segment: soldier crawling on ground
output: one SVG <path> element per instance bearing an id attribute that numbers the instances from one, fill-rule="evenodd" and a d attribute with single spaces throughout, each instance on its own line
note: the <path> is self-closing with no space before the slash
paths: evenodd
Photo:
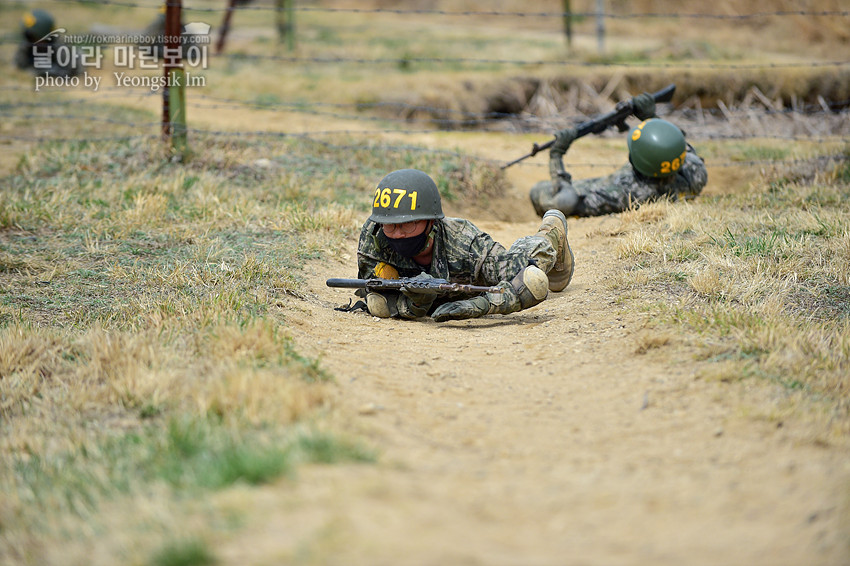
<path id="1" fill-rule="evenodd" d="M 546 210 L 556 209 L 568 216 L 588 217 L 620 212 L 642 203 L 666 197 L 675 200 L 679 198 L 691 199 L 700 193 L 707 182 L 707 173 L 704 161 L 686 141 L 683 132 L 674 124 L 656 117 L 656 102 L 650 94 L 645 93 L 634 97 L 634 116 L 643 121 L 630 132 L 628 139 L 629 163 L 609 176 L 575 181 L 564 168 L 563 157 L 576 137 L 576 128 L 566 128 L 556 133 L 556 138 L 550 150 L 549 170 L 551 179 L 535 184 L 530 191 L 530 198 L 537 214 L 542 216 Z"/>
<path id="2" fill-rule="evenodd" d="M 574 257 L 567 240 L 567 220 L 559 210 L 546 211 L 537 234 L 518 239 L 508 250 L 467 220 L 447 217 L 443 214 L 440 194 L 434 181 L 427 173 L 413 169 L 402 169 L 390 173 L 380 181 L 375 191 L 371 215 L 362 228 L 357 252 L 359 278 L 389 278 L 444 279 L 453 283 L 500 287 L 504 292 L 491 292 L 471 297 L 457 294 L 437 295 L 412 288 L 380 292 L 361 290 L 369 313 L 380 318 L 397 317 L 409 319 L 430 316 L 437 322 L 475 318 L 490 314 L 508 314 L 539 304 L 552 292 L 560 292 L 570 283 L 574 270 Z"/>
<path id="3" fill-rule="evenodd" d="M 34 9 L 24 14 L 21 21 L 22 40 L 19 44 L 15 56 L 15 65 L 22 70 L 31 70 L 37 73 L 43 73 L 52 77 L 73 77 L 79 74 L 78 58 L 73 50 L 67 47 L 58 33 L 53 33 L 56 29 L 55 22 L 51 14 L 41 9 Z"/>

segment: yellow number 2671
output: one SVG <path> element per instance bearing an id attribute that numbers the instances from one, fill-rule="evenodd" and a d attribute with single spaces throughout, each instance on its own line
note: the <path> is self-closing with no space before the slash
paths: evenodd
<path id="1" fill-rule="evenodd" d="M 404 189 L 379 188 L 375 188 L 375 196 L 373 204 L 374 208 L 387 208 L 399 209 L 400 207 L 405 208 L 409 205 L 409 209 L 411 212 L 416 210 L 417 191 L 408 191 Z M 408 197 L 409 201 L 404 198 Z"/>

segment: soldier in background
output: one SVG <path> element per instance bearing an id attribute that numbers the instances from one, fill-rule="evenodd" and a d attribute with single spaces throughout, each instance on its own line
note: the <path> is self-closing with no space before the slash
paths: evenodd
<path id="1" fill-rule="evenodd" d="M 15 65 L 22 70 L 31 70 L 37 73 L 44 73 L 50 76 L 61 77 L 73 77 L 79 73 L 78 57 L 72 48 L 64 43 L 57 33 L 53 33 L 56 29 L 55 22 L 51 14 L 41 9 L 34 9 L 24 14 L 21 21 L 21 30 L 23 38 L 15 54 Z"/>
<path id="2" fill-rule="evenodd" d="M 537 234 L 518 239 L 508 250 L 465 219 L 444 217 L 440 194 L 434 181 L 424 172 L 413 169 L 401 169 L 382 178 L 375 191 L 371 215 L 362 228 L 357 252 L 359 277 L 393 279 L 401 277 L 445 279 L 454 283 L 502 287 L 504 293 L 488 293 L 474 297 L 442 296 L 410 290 L 366 293 L 366 307 L 370 314 L 381 318 L 396 317 L 408 319 L 430 316 L 437 322 L 475 318 L 490 314 L 508 314 L 539 304 L 548 296 L 548 291 L 560 292 L 570 283 L 574 269 L 574 257 L 567 240 L 567 220 L 558 210 L 547 211 Z"/>
<path id="3" fill-rule="evenodd" d="M 542 181 L 533 186 L 530 192 L 530 198 L 536 212 L 542 216 L 548 209 L 558 209 L 567 216 L 589 217 L 624 211 L 635 205 L 665 197 L 674 200 L 681 198 L 690 199 L 699 194 L 707 182 L 707 173 L 704 161 L 686 141 L 683 133 L 676 125 L 655 116 L 655 102 L 651 94 L 645 93 L 634 98 L 635 116 L 643 121 L 630 132 L 628 139 L 629 163 L 610 176 L 574 181 L 564 167 L 563 157 L 576 137 L 576 128 L 567 128 L 556 133 L 556 139 L 550 150 L 549 168 L 551 180 Z"/>

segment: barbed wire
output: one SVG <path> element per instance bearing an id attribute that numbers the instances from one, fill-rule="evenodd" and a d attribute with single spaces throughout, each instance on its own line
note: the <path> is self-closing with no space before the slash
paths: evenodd
<path id="1" fill-rule="evenodd" d="M 576 18 L 635 19 L 705 19 L 739 21 L 772 17 L 850 17 L 850 10 L 787 10 L 765 11 L 740 14 L 655 12 L 638 12 L 618 13 L 611 11 L 598 12 L 594 11 L 574 12 L 563 11 L 543 12 L 530 12 L 483 10 L 465 10 L 457 11 L 430 9 L 362 8 L 340 7 L 296 6 L 291 9 L 298 12 L 343 13 L 408 15 L 431 15 L 453 17 L 505 17 L 528 18 L 562 18 L 568 16 Z M 164 6 L 175 6 L 179 4 L 170 2 L 138 2 L 118 0 L 42 0 L 42 3 L 68 4 L 72 3 L 99 6 L 114 6 L 130 8 L 158 9 Z M 234 9 L 241 11 L 277 11 L 282 9 L 275 5 L 256 4 L 241 4 Z M 181 8 L 186 11 L 215 13 L 228 11 L 230 7 L 202 7 L 180 4 Z M 29 0 L 7 0 L 8 4 L 29 5 Z"/>
<path id="2" fill-rule="evenodd" d="M 333 149 L 343 151 L 360 150 L 364 147 L 362 143 L 343 144 L 316 139 L 322 136 L 355 137 L 379 133 L 391 134 L 417 135 L 434 132 L 430 130 L 394 130 L 379 132 L 372 130 L 333 130 L 302 132 L 289 132 L 262 130 L 254 131 L 235 131 L 194 128 L 187 128 L 187 133 L 201 137 L 247 139 L 253 138 L 282 139 L 289 138 L 305 140 Z M 134 140 L 157 139 L 162 136 L 154 134 L 119 135 L 81 138 L 77 137 L 58 138 L 39 136 L 25 136 L 0 134 L 0 139 L 28 143 L 47 143 L 60 144 L 67 143 L 122 142 Z M 845 160 L 847 155 L 840 154 L 819 155 L 806 158 L 771 158 L 748 160 L 711 161 L 710 166 L 714 168 L 749 167 L 810 162 L 814 159 L 829 160 Z M 481 162 L 493 165 L 502 165 L 502 160 L 445 149 L 428 147 L 419 145 L 398 145 L 386 143 L 375 144 L 390 150 L 401 150 L 459 157 L 472 157 Z M 625 162 L 614 163 L 580 162 L 566 159 L 569 168 L 603 169 L 614 170 L 623 166 Z M 548 168 L 548 160 L 531 161 L 527 160 L 515 166 Z M 724 136 L 723 139 L 749 139 L 753 136 Z M 827 139 L 819 140 L 803 137 L 802 141 L 837 141 Z"/>
<path id="3" fill-rule="evenodd" d="M 380 57 L 372 58 L 342 57 L 292 56 L 268 54 L 227 53 L 210 55 L 210 60 L 223 59 L 230 62 L 253 61 L 267 61 L 297 65 L 315 64 L 324 65 L 388 65 L 407 69 L 412 65 L 508 65 L 520 67 L 541 67 L 550 66 L 588 68 L 690 70 L 715 70 L 738 71 L 771 70 L 809 68 L 850 67 L 850 60 L 790 62 L 719 63 L 715 62 L 707 63 L 697 61 L 663 62 L 640 61 L 636 62 L 608 61 L 581 61 L 562 59 L 513 59 L 462 57 Z M 19 39 L 0 40 L 0 44 L 9 43 L 19 43 Z"/>
<path id="4" fill-rule="evenodd" d="M 6 107 L 0 104 L 0 116 L 7 118 L 21 120 L 84 120 L 88 122 L 98 122 L 133 128 L 159 128 L 162 122 L 156 121 L 143 122 L 120 120 L 96 116 L 89 114 L 43 113 L 38 114 L 34 113 L 24 114 L 9 111 Z M 743 140 L 752 139 L 798 141 L 806 141 L 814 143 L 822 143 L 844 138 L 841 134 L 830 135 L 756 134 L 703 133 L 698 129 L 696 134 L 688 136 L 692 141 L 713 140 Z M 332 130 L 309 132 L 318 135 L 338 134 L 349 135 L 392 134 L 414 135 L 429 134 L 444 130 L 427 129 L 392 128 L 394 129 Z M 353 116 L 341 116 L 354 121 L 361 120 L 369 121 L 398 122 L 410 123 L 410 119 L 398 118 L 392 119 L 388 118 Z M 502 130 L 496 130 L 476 128 L 462 131 L 462 133 L 507 133 Z M 86 100 L 82 99 L 62 101 L 61 106 L 74 106 Z M 766 116 L 780 113 L 776 111 L 765 110 L 761 113 Z M 550 133 L 541 129 L 534 129 L 525 133 Z M 750 117 L 752 110 L 738 113 L 746 117 Z M 47 104 L 42 107 L 52 107 L 58 104 Z M 342 118 L 337 115 L 329 114 L 335 118 Z M 437 120 L 426 120 L 436 124 Z M 35 138 L 29 141 L 43 141 Z M 735 117 L 730 112 L 727 117 Z M 270 136 L 276 132 L 269 132 Z"/>
<path id="5" fill-rule="evenodd" d="M 154 127 L 155 128 L 161 127 L 162 121 L 140 122 L 130 122 L 86 114 L 87 115 L 73 114 L 58 114 L 54 113 L 38 114 L 27 114 L 21 115 L 2 111 L 0 108 L 0 117 L 13 118 L 25 120 L 59 119 L 64 120 L 84 120 L 87 122 L 96 122 L 131 127 L 137 129 L 141 127 L 146 128 Z"/>
<path id="6" fill-rule="evenodd" d="M 246 107 L 261 110 L 297 112 L 313 107 L 324 108 L 362 110 L 387 108 L 407 112 L 429 112 L 460 116 L 471 119 L 484 120 L 493 118 L 502 119 L 516 117 L 518 113 L 488 111 L 484 113 L 438 106 L 430 106 L 399 101 L 361 102 L 326 102 L 307 100 L 286 101 L 270 100 L 247 100 L 196 93 L 186 102 L 207 109 L 242 109 Z M 838 111 L 850 106 L 850 98 L 840 100 L 826 100 L 817 104 L 806 104 L 797 107 L 778 110 L 768 108 L 762 109 L 765 115 L 778 115 L 799 113 L 814 116 Z M 107 85 L 99 88 L 98 97 L 123 97 L 127 91 L 138 90 L 142 96 L 161 96 L 161 93 L 151 91 L 149 87 L 137 86 Z M 52 106 L 58 104 L 73 104 L 79 102 L 91 102 L 91 98 L 73 98 L 60 101 L 41 102 L 30 100 L 15 102 L 0 103 L 1 108 Z M 745 114 L 751 112 L 750 108 L 743 110 L 730 109 L 724 112 L 716 108 L 703 108 L 698 111 L 708 115 Z M 5 91 L 31 93 L 33 88 L 19 85 L 0 85 L 0 92 Z M 538 118 L 547 118 L 524 111 L 522 115 Z M 57 90 L 49 90 L 45 87 L 45 92 L 61 92 Z M 685 113 L 693 110 L 686 108 Z"/>
<path id="7" fill-rule="evenodd" d="M 263 60 L 296 64 L 312 63 L 319 64 L 365 65 L 384 64 L 407 67 L 413 64 L 448 64 L 453 65 L 466 64 L 532 66 L 536 67 L 554 65 L 563 67 L 657 69 L 731 70 L 784 69 L 805 68 L 850 67 L 850 60 L 818 61 L 777 63 L 771 62 L 742 64 L 738 63 L 700 63 L 691 61 L 655 63 L 650 62 L 581 61 L 554 59 L 549 60 L 543 59 L 532 60 L 510 59 L 430 57 L 368 58 L 328 57 L 306 57 L 240 53 L 216 55 L 231 60 Z"/>
<path id="8" fill-rule="evenodd" d="M 191 108 L 206 111 L 231 109 L 240 110 L 247 108 L 263 111 L 312 115 L 336 119 L 380 123 L 429 123 L 442 130 L 469 129 L 475 131 L 502 131 L 488 129 L 488 126 L 512 124 L 527 132 L 538 132 L 546 130 L 539 125 L 553 120 L 577 123 L 586 119 L 584 115 L 564 116 L 563 114 L 542 116 L 526 111 L 520 113 L 486 112 L 479 113 L 442 107 L 426 106 L 401 102 L 347 103 L 264 101 L 250 101 L 199 94 L 188 99 L 186 104 Z M 850 100 L 842 100 L 785 109 L 760 108 L 757 117 L 788 117 L 805 116 L 809 118 L 832 117 L 836 110 L 844 108 L 850 104 Z M 693 117 L 723 118 L 727 121 L 734 118 L 753 118 L 753 107 L 730 109 L 705 108 L 698 111 L 688 108 L 674 109 L 672 113 Z M 91 102 L 91 98 L 72 98 L 59 101 L 38 101 L 28 100 L 10 103 L 0 103 L 0 110 L 24 108 L 33 109 L 84 104 Z M 401 115 L 380 116 L 357 114 L 345 114 L 324 109 L 351 109 L 356 111 L 375 109 L 391 109 Z M 125 96 L 126 87 L 102 87 L 99 98 Z M 803 139 L 798 136 L 758 136 L 763 138 L 790 139 Z M 6 87 L 0 89 L 21 92 L 30 92 L 22 87 Z M 7 116 L 32 119 L 39 115 L 21 115 L 6 113 Z M 76 119 L 73 115 L 50 114 L 54 118 Z M 139 87 L 140 96 L 153 95 L 149 90 Z M 729 139 L 729 136 L 723 136 L 703 139 Z M 450 115 L 459 115 L 461 119 L 453 119 Z M 536 120 L 538 127 L 531 127 Z"/>
<path id="9" fill-rule="evenodd" d="M 779 10 L 772 12 L 759 12 L 744 14 L 716 14 L 660 12 L 634 12 L 620 14 L 608 11 L 600 12 L 512 12 L 490 11 L 459 11 L 376 8 L 371 9 L 363 8 L 339 8 L 309 7 L 297 7 L 295 11 L 312 12 L 351 13 L 363 13 L 367 14 L 386 13 L 405 15 L 429 15 L 454 16 L 492 17 L 496 16 L 515 17 L 563 18 L 568 16 L 578 18 L 635 19 L 647 18 L 654 19 L 703 19 L 736 20 L 761 19 L 767 17 L 786 17 L 791 16 L 820 17 L 837 17 L 850 16 L 850 11 L 842 10 L 827 11 L 789 10 Z"/>

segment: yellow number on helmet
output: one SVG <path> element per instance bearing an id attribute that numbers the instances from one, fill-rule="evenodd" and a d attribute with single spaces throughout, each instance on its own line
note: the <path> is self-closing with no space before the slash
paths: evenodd
<path id="1" fill-rule="evenodd" d="M 384 262 L 379 262 L 374 269 L 375 277 L 386 279 L 399 279 L 399 274 L 396 268 Z"/>
<path id="2" fill-rule="evenodd" d="M 393 208 L 398 208 L 401 200 L 404 195 L 406 194 L 406 190 L 402 189 L 393 189 L 393 193 L 398 195 L 395 200 L 393 206 Z"/>

